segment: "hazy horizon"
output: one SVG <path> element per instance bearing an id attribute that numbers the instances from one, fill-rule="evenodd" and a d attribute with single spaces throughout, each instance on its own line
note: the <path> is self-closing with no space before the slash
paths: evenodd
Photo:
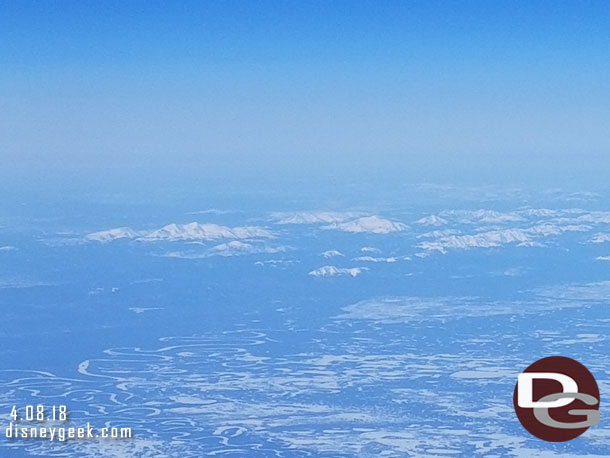
<path id="1" fill-rule="evenodd" d="M 161 2 L 45 3 L 4 1 L 0 7 L 0 60 L 0 97 L 4 106 L 0 118 L 0 156 L 4 170 L 63 172 L 83 170 L 215 171 L 235 175 L 252 169 L 279 174 L 397 172 L 441 180 L 447 175 L 478 174 L 507 181 L 535 180 L 537 175 L 567 179 L 607 173 L 610 138 L 606 133 L 610 104 L 610 40 L 608 22 L 610 7 L 606 2 L 505 2 L 501 5 L 482 2 L 410 2 L 325 2 L 291 3 L 263 2 L 182 2 L 169 6 Z"/>

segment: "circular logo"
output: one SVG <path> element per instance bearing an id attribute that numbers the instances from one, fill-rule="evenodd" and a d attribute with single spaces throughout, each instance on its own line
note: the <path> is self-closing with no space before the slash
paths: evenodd
<path id="1" fill-rule="evenodd" d="M 513 400 L 515 411 L 522 426 L 530 433 L 540 439 L 552 442 L 561 442 L 571 440 L 581 435 L 591 426 L 600 422 L 599 409 L 600 399 L 598 386 L 593 376 L 585 366 L 569 357 L 553 356 L 538 360 L 520 374 L 514 391 Z"/>

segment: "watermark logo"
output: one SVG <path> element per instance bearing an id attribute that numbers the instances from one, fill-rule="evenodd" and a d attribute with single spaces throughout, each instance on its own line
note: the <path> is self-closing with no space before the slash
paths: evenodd
<path id="1" fill-rule="evenodd" d="M 515 411 L 520 422 L 529 433 L 545 441 L 560 442 L 571 440 L 583 434 L 589 427 L 600 422 L 599 407 L 600 399 L 598 386 L 593 376 L 585 366 L 570 358 L 559 356 L 553 356 L 538 360 L 519 375 L 513 398 Z"/>

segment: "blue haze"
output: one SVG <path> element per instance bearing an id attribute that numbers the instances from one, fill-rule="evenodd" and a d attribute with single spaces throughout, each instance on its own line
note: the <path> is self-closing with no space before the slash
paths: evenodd
<path id="1" fill-rule="evenodd" d="M 533 175 L 551 170 L 566 175 L 607 172 L 609 68 L 608 3 L 601 1 L 464 2 L 422 1 L 396 2 L 180 2 L 170 6 L 163 2 L 105 2 L 97 4 L 69 2 L 2 2 L 0 6 L 0 95 L 2 102 L 0 154 L 9 169 L 29 170 L 137 169 L 242 170 L 254 167 L 287 173 L 294 168 L 315 173 L 329 170 L 424 170 L 435 173 L 447 166 L 464 174 L 476 166 L 493 174 L 510 168 L 513 175 L 534 169 Z"/>
<path id="2" fill-rule="evenodd" d="M 147 458 L 220 456 L 239 457 L 608 457 L 610 430 L 607 425 L 610 226 L 610 194 L 608 189 L 609 3 L 603 2 L 382 1 L 378 2 L 18 2 L 0 1 L 0 430 L 4 432 L 11 406 L 67 404 L 73 424 L 133 426 L 134 440 L 55 443 L 1 439 L 0 457 L 49 456 Z M 580 360 L 600 383 L 602 423 L 571 443 L 553 444 L 534 439 L 519 425 L 511 406 L 516 376 L 533 361 L 556 353 Z"/>

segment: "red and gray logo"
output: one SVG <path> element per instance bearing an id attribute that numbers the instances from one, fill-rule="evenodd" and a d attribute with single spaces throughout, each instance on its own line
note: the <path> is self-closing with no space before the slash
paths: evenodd
<path id="1" fill-rule="evenodd" d="M 515 411 L 520 422 L 529 433 L 545 441 L 560 442 L 571 440 L 583 434 L 589 427 L 599 423 L 600 419 L 599 407 L 600 401 L 599 389 L 594 377 L 585 366 L 570 358 L 559 356 L 553 356 L 538 360 L 519 375 L 513 398 Z"/>

